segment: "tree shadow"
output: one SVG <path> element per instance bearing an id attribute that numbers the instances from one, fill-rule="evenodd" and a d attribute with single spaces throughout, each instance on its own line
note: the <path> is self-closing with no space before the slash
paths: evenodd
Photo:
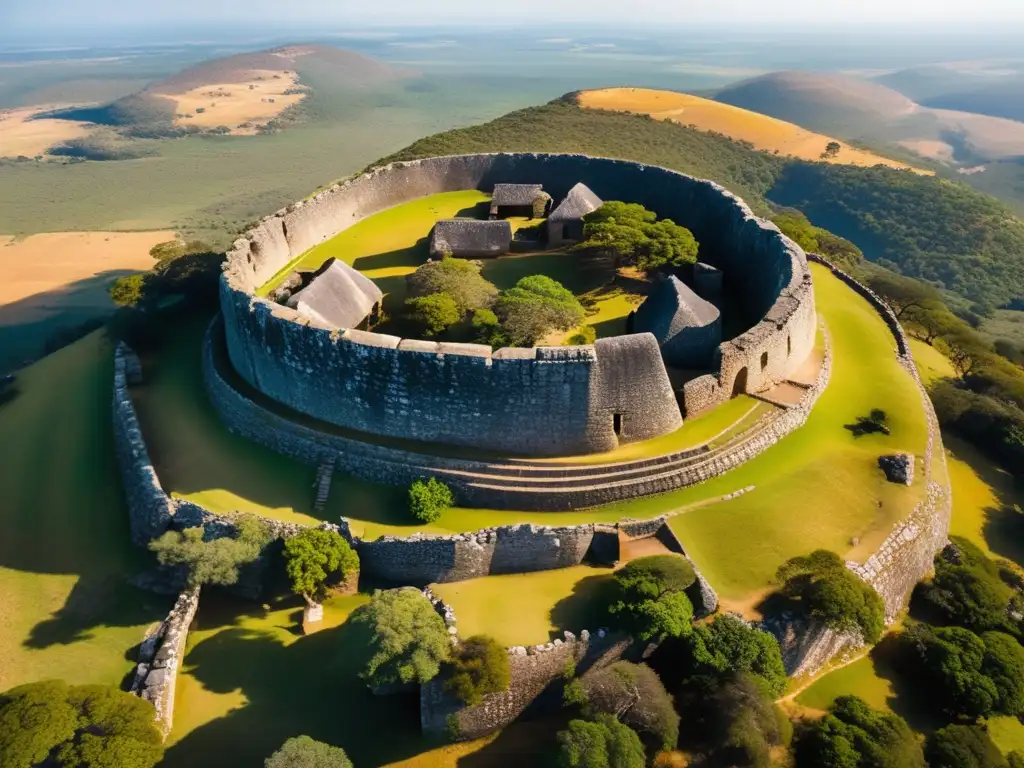
<path id="1" fill-rule="evenodd" d="M 843 427 L 852 433 L 853 437 L 858 438 L 873 434 L 880 434 L 889 435 L 890 431 L 886 423 L 887 417 L 884 411 L 880 409 L 874 409 L 866 416 L 857 417 L 855 424 L 847 424 Z"/>
<path id="2" fill-rule="evenodd" d="M 258 765 L 287 739 L 302 734 L 344 748 L 356 765 L 381 765 L 413 756 L 430 747 L 420 734 L 417 694 L 375 697 L 357 676 L 369 636 L 349 620 L 341 625 L 304 636 L 287 645 L 269 633 L 241 626 L 226 626 L 192 647 L 183 660 L 183 671 L 207 691 L 218 694 L 242 693 L 247 703 L 191 731 L 167 750 L 162 766 L 182 766 Z M 205 631 L 209 605 L 217 621 L 225 624 L 225 613 L 230 613 L 232 603 L 224 600 L 218 608 L 205 595 L 198 628 Z M 179 697 L 184 687 L 179 679 Z"/>
<path id="3" fill-rule="evenodd" d="M 549 611 L 549 619 L 556 629 L 552 637 L 561 637 L 565 630 L 578 634 L 583 628 L 593 632 L 609 623 L 607 607 L 613 596 L 615 583 L 612 574 L 603 569 L 603 573 L 583 578 L 574 585 L 571 593 L 558 601 Z"/>
<path id="4" fill-rule="evenodd" d="M 923 733 L 928 733 L 947 724 L 947 720 L 935 712 L 934 706 L 928 699 L 925 687 L 913 678 L 908 671 L 913 668 L 913 660 L 907 657 L 908 650 L 902 647 L 894 634 L 887 634 L 869 653 L 874 673 L 880 678 L 887 680 L 893 688 L 893 694 L 887 698 L 887 704 L 892 711 L 905 719 L 913 730 Z"/>
<path id="5" fill-rule="evenodd" d="M 534 768 L 555 768 L 559 765 L 558 754 L 557 732 L 566 728 L 571 717 L 567 711 L 539 719 L 515 721 L 503 729 L 495 738 L 473 753 L 459 757 L 457 761 L 458 768 L 505 768 L 509 766 L 530 766 Z"/>

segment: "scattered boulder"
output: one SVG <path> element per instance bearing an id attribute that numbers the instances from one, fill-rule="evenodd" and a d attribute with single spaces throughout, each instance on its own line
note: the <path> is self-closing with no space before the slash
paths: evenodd
<path id="1" fill-rule="evenodd" d="M 884 455 L 878 458 L 878 464 L 890 482 L 909 486 L 913 482 L 914 472 L 914 456 L 906 453 L 901 453 L 890 455 Z"/>

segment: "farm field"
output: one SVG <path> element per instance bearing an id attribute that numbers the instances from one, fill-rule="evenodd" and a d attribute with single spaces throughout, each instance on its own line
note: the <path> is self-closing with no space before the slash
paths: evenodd
<path id="1" fill-rule="evenodd" d="M 110 419 L 112 348 L 99 333 L 95 333 L 23 370 L 17 378 L 18 396 L 0 407 L 0 433 L 6 437 L 0 450 L 0 486 L 5 490 L 0 509 L 0 651 L 0 690 L 37 679 L 62 678 L 69 682 L 119 684 L 134 664 L 126 654 L 141 641 L 148 625 L 163 618 L 171 601 L 134 590 L 123 582 L 140 564 L 140 556 L 129 544 L 127 515 L 115 466 Z"/>
<path id="2" fill-rule="evenodd" d="M 865 166 L 884 165 L 899 169 L 908 169 L 908 165 L 850 145 L 832 137 L 810 131 L 795 124 L 727 104 L 683 93 L 639 88 L 610 88 L 580 92 L 578 96 L 579 105 L 587 108 L 647 114 L 656 119 L 673 121 L 705 131 L 712 131 L 752 144 L 754 148 L 806 160 L 818 161 L 827 144 L 835 140 L 842 146 L 837 157 L 829 159 L 831 163 Z"/>

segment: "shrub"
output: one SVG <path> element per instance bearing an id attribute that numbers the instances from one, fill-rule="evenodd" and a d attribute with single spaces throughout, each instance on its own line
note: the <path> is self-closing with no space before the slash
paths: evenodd
<path id="1" fill-rule="evenodd" d="M 188 528 L 182 531 L 169 531 L 149 543 L 149 549 L 155 553 L 161 566 L 187 566 L 187 583 L 192 588 L 207 584 L 228 586 L 237 583 L 241 567 L 256 560 L 260 556 L 262 548 L 271 540 L 267 525 L 253 516 L 238 516 L 234 534 L 206 541 L 203 527 Z"/>
<path id="2" fill-rule="evenodd" d="M 417 480 L 412 483 L 409 490 L 409 507 L 411 515 L 418 521 L 429 524 L 438 520 L 443 512 L 454 505 L 454 496 L 449 487 L 434 477 L 424 480 Z"/>
<path id="3" fill-rule="evenodd" d="M 500 325 L 498 317 L 491 309 L 479 309 L 474 312 L 471 319 L 471 325 L 477 342 L 495 347 L 499 347 L 507 344 L 507 339 Z"/>
<path id="4" fill-rule="evenodd" d="M 498 288 L 481 276 L 481 266 L 470 261 L 446 256 L 438 261 L 432 261 L 422 265 L 406 278 L 409 296 L 414 298 L 443 293 L 452 298 L 461 316 L 471 311 L 491 307 L 498 293 Z"/>
<path id="5" fill-rule="evenodd" d="M 584 310 L 578 299 L 567 289 L 555 280 L 542 274 L 521 278 L 514 287 L 501 293 L 495 305 L 495 311 L 501 322 L 504 333 L 512 345 L 531 346 L 547 333 L 553 330 L 566 331 L 581 324 L 585 316 Z"/>
<path id="6" fill-rule="evenodd" d="M 367 630 L 370 637 L 360 675 L 372 687 L 428 682 L 436 676 L 442 663 L 448 659 L 450 650 L 449 636 L 443 620 L 419 590 L 409 587 L 375 592 L 369 603 L 356 610 L 351 619 L 355 626 Z"/>
<path id="7" fill-rule="evenodd" d="M 949 725 L 934 732 L 926 741 L 925 754 L 929 768 L 1006 768 L 1001 754 L 986 730 L 979 726 L 963 725 Z"/>
<path id="8" fill-rule="evenodd" d="M 154 712 L 152 705 L 142 699 L 110 686 L 98 685 L 70 686 L 61 680 L 48 680 L 21 686 L 0 694 L 0 764 L 6 768 L 28 768 L 39 765 L 80 768 L 150 768 L 160 761 L 164 752 L 161 735 L 153 724 Z"/>
<path id="9" fill-rule="evenodd" d="M 771 764 L 770 751 L 775 747 L 788 744 L 791 737 L 792 727 L 785 715 L 775 704 L 766 688 L 756 677 L 740 674 L 716 688 L 704 705 L 710 709 L 705 737 L 710 739 L 713 753 L 721 764 L 765 768 Z"/>
<path id="10" fill-rule="evenodd" d="M 475 705 L 480 703 L 485 695 L 502 691 L 508 688 L 511 678 L 508 651 L 493 638 L 488 636 L 477 635 L 469 638 L 460 644 L 451 663 L 450 675 L 445 683 L 445 688 L 466 705 Z"/>
<path id="11" fill-rule="evenodd" d="M 881 599 L 871 586 L 865 583 L 845 567 L 844 563 L 835 553 L 825 550 L 818 550 L 807 556 L 791 558 L 778 569 L 776 579 L 782 583 L 781 594 L 795 604 L 796 608 L 809 617 L 821 620 L 828 626 L 841 631 L 859 631 L 867 643 L 877 643 L 884 627 L 884 606 Z"/>
<path id="12" fill-rule="evenodd" d="M 450 295 L 443 293 L 437 293 L 417 298 L 409 298 L 405 302 L 411 316 L 424 327 L 424 334 L 429 337 L 437 335 L 459 322 L 462 316 L 455 301 Z"/>
<path id="13" fill-rule="evenodd" d="M 359 563 L 358 556 L 345 539 L 336 531 L 316 528 L 305 528 L 297 535 L 285 540 L 284 547 L 287 574 L 291 582 L 292 590 L 311 603 L 322 601 L 325 594 L 327 581 L 331 574 L 340 573 L 343 580 L 358 569 Z"/>
<path id="14" fill-rule="evenodd" d="M 619 625 L 644 641 L 667 636 L 678 637 L 690 631 L 694 609 L 684 591 L 697 580 L 692 567 L 685 558 L 677 555 L 657 555 L 635 559 L 614 574 L 615 593 L 609 606 L 609 612 Z"/>
<path id="15" fill-rule="evenodd" d="M 607 250 L 613 252 L 620 263 L 634 265 L 640 270 L 648 271 L 664 266 L 682 266 L 696 262 L 698 245 L 690 231 L 668 219 L 657 220 L 657 215 L 638 204 L 610 201 L 584 217 L 584 240 L 576 248 Z"/>
<path id="16" fill-rule="evenodd" d="M 916 737 L 904 719 L 895 714 L 872 709 L 856 696 L 843 696 L 836 699 L 825 716 L 802 727 L 795 743 L 794 753 L 796 768 L 846 768 L 851 765 L 860 768 L 925 768 L 923 753 Z"/>
<path id="17" fill-rule="evenodd" d="M 680 719 L 674 708 L 673 701 L 656 673 L 646 665 L 620 661 L 590 674 L 578 681 L 585 714 L 590 717 L 603 713 L 618 717 L 622 722 L 637 732 L 653 737 L 653 746 L 659 749 L 673 749 L 678 741 Z"/>
<path id="18" fill-rule="evenodd" d="M 690 658 L 690 674 L 705 675 L 711 674 L 718 675 L 737 673 L 749 673 L 760 678 L 773 696 L 781 696 L 785 690 L 788 682 L 778 642 L 774 636 L 762 630 L 753 628 L 740 619 L 727 615 L 722 615 L 707 623 L 698 625 L 683 641 Z"/>
<path id="19" fill-rule="evenodd" d="M 264 761 L 265 768 L 353 768 L 353 764 L 343 749 L 314 740 L 310 737 L 304 735 L 289 739 L 271 756 Z"/>
<path id="20" fill-rule="evenodd" d="M 109 293 L 114 305 L 134 307 L 143 299 L 146 274 L 135 274 L 119 278 L 110 286 Z"/>
<path id="21" fill-rule="evenodd" d="M 601 714 L 594 721 L 580 720 L 571 720 L 567 730 L 559 732 L 557 737 L 560 747 L 560 765 L 564 768 L 644 768 L 646 759 L 643 747 L 636 733 L 613 716 Z"/>

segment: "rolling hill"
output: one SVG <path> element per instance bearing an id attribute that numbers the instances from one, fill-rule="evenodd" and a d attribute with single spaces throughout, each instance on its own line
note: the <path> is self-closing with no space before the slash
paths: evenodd
<path id="1" fill-rule="evenodd" d="M 875 77 L 874 81 L 896 90 L 926 107 L 959 111 L 1024 121 L 1024 67 L 1017 63 L 962 62 L 905 69 Z"/>
<path id="2" fill-rule="evenodd" d="M 884 165 L 899 169 L 906 169 L 910 166 L 865 150 L 852 147 L 830 136 L 813 132 L 792 123 L 735 106 L 683 93 L 637 88 L 609 88 L 580 92 L 576 97 L 579 105 L 586 108 L 645 114 L 660 120 L 668 120 L 702 130 L 720 133 L 738 141 L 747 142 L 756 149 L 811 161 L 819 160 L 827 144 L 836 140 L 842 147 L 838 154 L 827 162 L 864 166 Z"/>

